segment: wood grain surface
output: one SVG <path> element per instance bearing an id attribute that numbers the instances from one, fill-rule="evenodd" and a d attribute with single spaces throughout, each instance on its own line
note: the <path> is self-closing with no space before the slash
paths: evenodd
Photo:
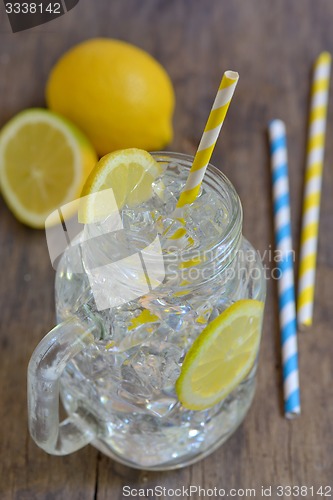
<path id="1" fill-rule="evenodd" d="M 1 2 L 0 13 L 0 126 L 22 108 L 44 104 L 44 87 L 50 69 L 59 56 L 72 45 L 87 38 L 99 36 L 115 37 L 131 42 L 150 52 L 165 66 L 174 83 L 177 101 L 174 123 L 175 134 L 170 150 L 194 153 L 222 73 L 226 68 L 240 71 L 240 81 L 221 136 L 213 156 L 213 163 L 222 169 L 234 184 L 242 200 L 244 211 L 244 233 L 262 254 L 273 246 L 273 235 L 269 159 L 266 126 L 271 118 L 281 118 L 286 122 L 289 148 L 292 214 L 294 245 L 298 248 L 307 115 L 311 65 L 321 50 L 333 51 L 333 2 L 328 0 L 82 0 L 71 12 L 47 24 L 21 33 L 12 34 Z M 313 330 L 299 335 L 302 416 L 294 421 L 286 421 L 282 412 L 280 357 L 276 283 L 268 278 L 268 295 L 255 401 L 244 423 L 228 441 L 212 455 L 193 466 L 172 472 L 156 473 L 132 470 L 117 464 L 90 447 L 66 457 L 49 456 L 35 446 L 27 431 L 26 388 L 26 368 L 33 349 L 54 323 L 53 271 L 49 262 L 44 232 L 29 229 L 17 222 L 0 198 L 0 458 L 0 500 L 115 500 L 125 498 L 122 487 L 149 488 L 159 485 L 174 489 L 192 484 L 207 488 L 256 488 L 256 498 L 261 498 L 261 486 L 292 485 L 333 486 L 333 387 L 332 378 L 333 339 L 332 334 L 333 312 L 333 95 L 328 118 L 328 131 L 320 229 L 315 316 Z M 274 264 L 265 259 L 268 276 Z M 309 490 L 306 498 L 322 498 Z M 288 498 L 274 492 L 270 498 Z"/>

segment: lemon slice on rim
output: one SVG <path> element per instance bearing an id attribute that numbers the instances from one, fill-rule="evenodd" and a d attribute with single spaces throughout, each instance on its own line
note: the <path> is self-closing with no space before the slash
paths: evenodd
<path id="1" fill-rule="evenodd" d="M 112 152 L 101 158 L 89 176 L 83 188 L 81 195 L 83 199 L 79 211 L 79 220 L 83 223 L 91 223 L 99 220 L 102 213 L 103 215 L 103 204 L 108 201 L 102 196 L 98 197 L 90 195 L 112 188 L 113 194 L 119 211 L 125 204 L 131 207 L 138 205 L 149 199 L 153 193 L 152 183 L 162 172 L 162 168 L 147 151 L 133 148 Z M 107 203 L 105 206 L 107 213 Z"/>
<path id="2" fill-rule="evenodd" d="M 181 369 L 181 373 L 176 382 L 176 393 L 183 406 L 191 410 L 203 410 L 211 407 L 223 399 L 234 390 L 250 371 L 256 359 L 259 346 L 262 320 L 264 304 L 258 300 L 239 300 L 223 312 L 205 328 L 194 342 L 187 353 Z"/>
<path id="3" fill-rule="evenodd" d="M 59 207 L 79 197 L 83 186 L 91 170 L 97 162 L 97 156 L 91 144 L 81 131 L 61 116 L 47 110 L 35 108 L 21 112 L 9 121 L 0 132 L 0 183 L 2 194 L 10 209 L 20 221 L 32 227 L 39 228 L 44 227 L 44 223 L 49 214 Z"/>

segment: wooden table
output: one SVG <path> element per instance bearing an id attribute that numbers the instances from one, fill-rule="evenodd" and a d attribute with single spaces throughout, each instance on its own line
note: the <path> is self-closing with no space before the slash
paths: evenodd
<path id="1" fill-rule="evenodd" d="M 0 126 L 22 108 L 43 105 L 46 79 L 52 65 L 63 52 L 74 44 L 89 37 L 106 36 L 127 40 L 150 52 L 166 67 L 174 83 L 177 99 L 174 121 L 175 137 L 169 149 L 190 153 L 194 152 L 222 72 L 226 69 L 237 69 L 242 76 L 223 131 L 212 159 L 233 182 L 242 200 L 244 211 L 244 233 L 262 254 L 273 246 L 273 234 L 269 160 L 266 125 L 274 116 L 285 120 L 288 132 L 293 231 L 296 250 L 299 236 L 302 183 L 311 64 L 321 50 L 333 51 L 332 0 L 275 1 L 259 0 L 82 0 L 70 13 L 46 25 L 12 35 L 1 3 L 0 16 Z M 159 485 L 169 488 L 196 485 L 206 488 L 256 488 L 256 498 L 262 498 L 261 486 L 294 485 L 333 486 L 333 395 L 332 372 L 333 345 L 332 334 L 333 308 L 333 148 L 332 133 L 333 106 L 330 105 L 321 217 L 314 328 L 299 336 L 302 417 L 290 422 L 283 417 L 282 408 L 278 314 L 275 280 L 267 279 L 268 295 L 256 398 L 244 423 L 227 443 L 208 458 L 190 467 L 168 473 L 151 473 L 128 469 L 115 463 L 90 447 L 66 457 L 49 456 L 35 446 L 27 431 L 26 390 L 26 367 L 33 349 L 54 323 L 53 271 L 50 264 L 43 231 L 34 231 L 18 223 L 0 199 L 0 250 L 1 254 L 0 313 L 0 428 L 0 498 L 23 500 L 43 499 L 100 500 L 125 498 L 122 489 L 125 484 L 133 488 L 149 488 Z M 265 259 L 268 276 L 274 264 Z M 306 498 L 323 498 L 314 494 L 309 489 Z M 291 498 L 278 496 L 276 489 L 270 498 Z"/>

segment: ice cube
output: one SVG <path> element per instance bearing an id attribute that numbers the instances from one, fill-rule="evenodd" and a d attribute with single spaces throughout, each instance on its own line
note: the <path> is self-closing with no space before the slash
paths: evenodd
<path id="1" fill-rule="evenodd" d="M 188 230 L 195 234 L 197 240 L 205 243 L 205 247 L 206 247 L 220 239 L 222 233 L 228 222 L 228 218 L 226 215 L 226 211 L 222 202 L 218 205 L 217 204 L 216 196 L 212 193 L 204 192 L 202 195 L 197 197 L 193 204 L 184 207 L 184 217 L 187 222 L 187 226 Z"/>
<path id="2" fill-rule="evenodd" d="M 154 227 L 155 222 L 159 215 L 158 211 L 145 208 L 135 207 L 137 208 L 124 208 L 122 212 L 123 228 L 127 230 L 136 232 L 144 229 L 148 231 L 148 233 L 152 233 L 156 234 L 156 231 Z"/>
<path id="3" fill-rule="evenodd" d="M 140 350 L 138 350 L 135 354 L 125 361 L 123 365 L 123 377 L 125 381 L 130 381 L 131 385 L 130 392 L 144 395 L 148 398 L 154 390 L 160 390 L 161 384 L 161 366 L 163 362 L 163 358 L 157 354 L 153 354 L 148 347 L 143 346 Z"/>
<path id="4" fill-rule="evenodd" d="M 118 351 L 123 351 L 128 350 L 145 342 L 155 333 L 159 325 L 159 321 L 155 323 L 151 323 L 142 325 L 132 330 L 126 332 L 126 334 L 117 346 Z"/>
<path id="5" fill-rule="evenodd" d="M 178 402 L 177 398 L 173 397 L 161 397 L 147 404 L 147 408 L 150 412 L 159 417 L 164 417 L 171 413 L 177 404 Z"/>

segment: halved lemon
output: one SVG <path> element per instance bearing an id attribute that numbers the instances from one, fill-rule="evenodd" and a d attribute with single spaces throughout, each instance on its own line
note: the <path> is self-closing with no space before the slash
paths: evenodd
<path id="1" fill-rule="evenodd" d="M 187 353 L 181 369 L 181 373 L 176 383 L 176 393 L 183 406 L 191 410 L 203 410 L 211 407 L 223 399 L 234 390 L 250 371 L 255 361 L 259 346 L 264 304 L 261 301 L 250 300 L 239 300 L 223 312 L 205 328 L 194 342 Z"/>
<path id="2" fill-rule="evenodd" d="M 81 195 L 83 199 L 79 209 L 79 220 L 83 223 L 90 223 L 98 221 L 105 210 L 107 216 L 109 210 L 107 197 L 99 196 L 92 196 L 107 189 L 112 189 L 118 211 L 126 204 L 131 207 L 138 205 L 151 197 L 153 193 L 152 188 L 153 181 L 162 173 L 162 168 L 147 151 L 134 148 L 115 151 L 104 156 L 95 167 L 89 176 L 83 188 Z"/>
<path id="3" fill-rule="evenodd" d="M 91 144 L 81 131 L 67 120 L 52 112 L 37 108 L 23 111 L 10 120 L 3 128 L 0 133 L 0 184 L 3 197 L 14 214 L 20 221 L 32 227 L 42 228 L 48 215 L 59 207 L 79 197 L 83 185 L 89 173 L 97 161 L 97 155 Z"/>

